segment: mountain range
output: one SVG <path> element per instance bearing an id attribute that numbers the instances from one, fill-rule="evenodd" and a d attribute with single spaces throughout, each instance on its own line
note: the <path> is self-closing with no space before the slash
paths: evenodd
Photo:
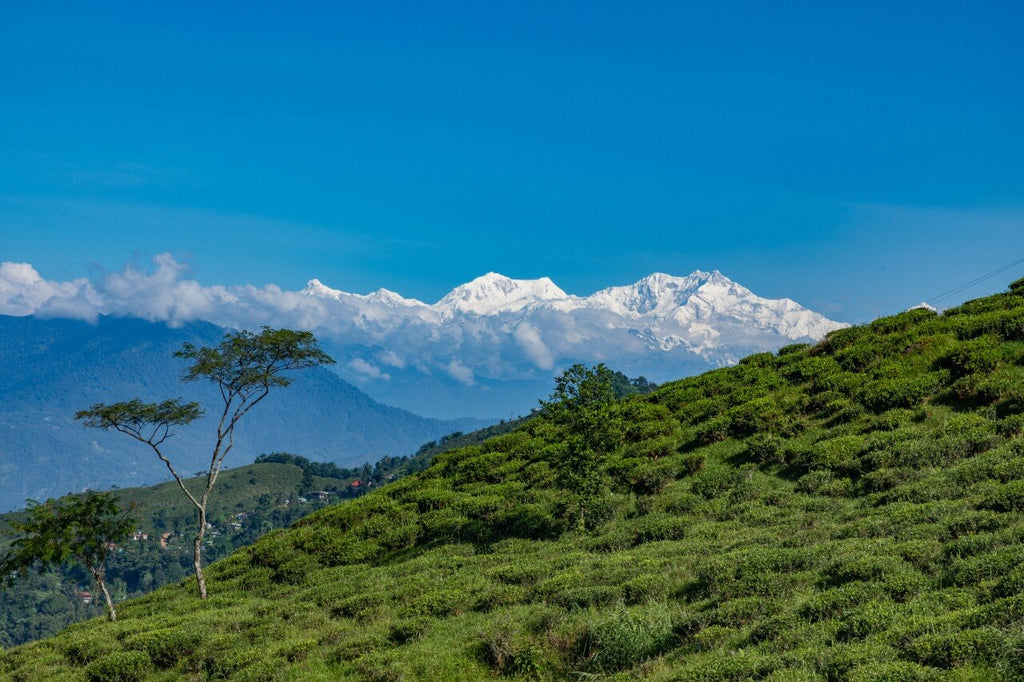
<path id="1" fill-rule="evenodd" d="M 567 294 L 550 279 L 518 280 L 491 272 L 456 288 L 432 305 L 382 289 L 365 296 L 332 289 L 314 278 L 301 292 L 314 305 L 323 307 L 317 325 L 340 360 L 340 373 L 383 401 L 410 409 L 429 402 L 433 414 L 494 415 L 528 405 L 547 389 L 556 370 L 574 362 L 603 362 L 630 375 L 642 375 L 657 381 L 731 364 L 749 353 L 778 348 L 789 343 L 821 339 L 828 332 L 848 325 L 830 320 L 788 299 L 764 299 L 718 272 L 696 271 L 683 278 L 655 272 L 631 285 L 606 288 L 586 297 Z M 489 397 L 499 383 L 502 396 Z"/>
<path id="2" fill-rule="evenodd" d="M 313 278 L 302 290 L 288 291 L 276 286 L 208 286 L 186 278 L 186 267 L 167 254 L 156 256 L 152 273 L 130 268 L 91 280 L 48 282 L 27 263 L 0 263 L 0 314 L 96 320 L 101 316 L 135 317 L 180 326 L 200 319 L 232 330 L 266 325 L 312 330 L 338 361 L 335 371 L 379 401 L 434 418 L 505 418 L 527 413 L 551 388 L 553 376 L 570 364 L 603 362 L 619 371 L 658 382 L 733 364 L 747 354 L 820 338 L 845 324 L 827 319 L 789 299 L 765 299 L 717 271 L 695 271 L 683 278 L 655 272 L 630 285 L 608 287 L 585 297 L 567 293 L 548 278 L 516 279 L 492 272 L 456 287 L 432 305 L 383 288 L 369 294 L 347 293 Z"/>
<path id="3" fill-rule="evenodd" d="M 101 317 L 93 324 L 83 321 L 0 316 L 0 512 L 22 506 L 26 498 L 43 499 L 82 489 L 149 484 L 169 477 L 162 464 L 142 445 L 122 435 L 81 427 L 72 415 L 98 402 L 114 402 L 139 397 L 150 402 L 180 396 L 197 401 L 212 413 L 220 401 L 213 385 L 180 382 L 184 363 L 171 356 L 185 342 L 208 346 L 218 343 L 225 330 L 201 321 L 174 327 L 138 319 Z M 386 455 L 407 455 L 424 443 L 456 431 L 468 431 L 486 423 L 470 419 L 450 421 L 425 418 L 381 404 L 327 369 L 315 369 L 293 374 L 293 385 L 270 394 L 239 426 L 236 445 L 226 464 L 233 467 L 250 462 L 261 453 L 284 451 L 348 467 L 377 460 Z M 208 417 L 178 431 L 168 448 L 176 465 L 183 474 L 206 468 L 211 445 L 212 418 Z"/>

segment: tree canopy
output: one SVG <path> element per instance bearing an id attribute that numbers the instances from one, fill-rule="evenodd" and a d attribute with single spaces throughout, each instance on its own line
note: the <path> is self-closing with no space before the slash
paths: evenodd
<path id="1" fill-rule="evenodd" d="M 30 502 L 28 521 L 10 524 L 25 535 L 12 542 L 12 548 L 0 563 L 0 571 L 9 582 L 12 574 L 24 573 L 33 568 L 41 570 L 78 560 L 89 571 L 106 601 L 109 621 L 116 621 L 116 610 L 105 583 L 105 566 L 114 544 L 123 540 L 135 529 L 135 521 L 128 515 L 133 508 L 121 509 L 113 493 L 89 493 L 83 497 L 70 497 L 60 501 L 50 500 L 42 504 Z"/>
<path id="2" fill-rule="evenodd" d="M 312 332 L 264 327 L 258 334 L 245 330 L 226 334 L 217 347 L 199 347 L 187 342 L 173 355 L 191 362 L 182 375 L 184 381 L 207 380 L 218 386 L 222 403 L 204 488 L 201 494 L 193 493 L 184 483 L 185 476 L 178 472 L 162 448 L 165 441 L 173 434 L 172 427 L 190 424 L 203 414 L 198 403 L 172 399 L 156 403 L 145 403 L 139 399 L 109 404 L 97 404 L 75 415 L 85 426 L 117 430 L 149 446 L 176 480 L 182 492 L 196 508 L 198 530 L 194 543 L 194 565 L 200 598 L 207 598 L 201 559 L 202 543 L 206 528 L 206 514 L 209 498 L 225 459 L 233 448 L 236 424 L 273 389 L 288 386 L 292 380 L 283 373 L 335 362 L 321 348 Z"/>

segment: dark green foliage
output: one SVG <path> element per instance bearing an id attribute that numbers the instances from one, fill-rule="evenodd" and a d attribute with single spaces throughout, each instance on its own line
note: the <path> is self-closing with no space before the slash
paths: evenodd
<path id="1" fill-rule="evenodd" d="M 277 453 L 260 458 L 260 463 L 223 471 L 218 481 L 220 495 L 211 501 L 209 518 L 219 534 L 206 549 L 206 556 L 215 560 L 249 544 L 271 529 L 284 527 L 330 503 L 359 496 L 374 488 L 350 486 L 351 482 L 364 473 L 359 469 L 347 470 L 292 455 Z M 116 585 L 117 598 L 140 596 L 166 584 L 179 581 L 192 570 L 192 552 L 180 534 L 193 524 L 194 510 L 173 482 L 146 488 L 125 488 L 115 493 L 121 507 L 134 507 L 138 530 L 150 534 L 147 540 L 119 543 L 118 550 L 107 559 L 106 578 L 109 585 Z M 84 604 L 79 592 L 89 588 L 91 577 L 80 566 L 70 565 L 19 577 L 16 589 L 0 591 L 0 646 L 10 646 L 52 635 L 69 624 L 102 614 L 104 607 L 98 597 L 90 604 Z M 369 481 L 378 486 L 407 472 L 410 458 L 385 458 L 374 465 Z M 4 529 L 5 519 L 16 522 L 26 514 L 14 513 L 0 516 L 0 550 L 16 536 L 14 529 Z M 304 505 L 296 500 L 313 488 L 330 491 L 330 500 L 324 502 L 314 498 Z M 310 469 L 321 474 L 346 474 L 342 479 L 315 476 L 315 487 L 302 484 Z M 203 483 L 192 479 L 185 484 L 193 491 Z M 171 533 L 163 545 L 160 541 L 163 533 Z M 297 466 L 307 464 L 305 473 Z"/>
<path id="2" fill-rule="evenodd" d="M 124 429 L 144 439 L 150 438 L 162 440 L 170 435 L 170 427 L 188 424 L 202 416 L 202 411 L 197 402 L 184 403 L 179 399 L 166 400 L 159 403 L 144 403 L 137 398 L 127 402 L 93 405 L 90 409 L 77 412 L 75 417 L 87 427 Z M 149 430 L 143 434 L 144 428 Z"/>
<path id="3" fill-rule="evenodd" d="M 755 434 L 746 440 L 748 457 L 763 465 L 780 464 L 785 464 L 784 449 L 784 440 L 773 433 L 764 432 Z"/>
<path id="4" fill-rule="evenodd" d="M 622 435 L 613 416 L 612 408 L 615 398 L 612 372 L 602 364 L 591 368 L 578 364 L 566 370 L 556 380 L 555 389 L 548 401 L 542 401 L 541 406 L 546 417 L 566 430 L 561 446 L 549 448 L 550 457 L 554 460 L 559 484 L 570 492 L 578 510 L 579 526 L 582 530 L 586 526 L 588 512 L 594 508 L 597 497 L 606 484 L 607 455 L 622 441 Z M 601 521 L 591 520 L 591 526 Z"/>
<path id="5" fill-rule="evenodd" d="M 175 356 L 191 362 L 183 375 L 184 381 L 207 380 L 223 388 L 245 402 L 270 388 L 287 386 L 292 380 L 282 372 L 335 363 L 333 359 L 321 350 L 312 332 L 264 327 L 258 334 L 244 330 L 226 335 L 217 347 L 198 347 L 191 343 L 185 343 Z"/>
<path id="6" fill-rule="evenodd" d="M 60 500 L 48 500 L 45 504 L 32 503 L 28 509 L 28 519 L 23 522 L 11 522 L 13 528 L 23 534 L 11 543 L 11 548 L 0 562 L 0 575 L 10 584 L 12 575 L 25 573 L 32 568 L 43 570 L 73 561 L 79 563 L 88 571 L 106 603 L 109 620 L 116 621 L 116 611 L 107 589 L 105 577 L 107 560 L 115 545 L 127 537 L 135 529 L 135 520 L 129 517 L 130 509 L 121 509 L 113 493 L 89 493 L 82 497 L 71 497 Z"/>

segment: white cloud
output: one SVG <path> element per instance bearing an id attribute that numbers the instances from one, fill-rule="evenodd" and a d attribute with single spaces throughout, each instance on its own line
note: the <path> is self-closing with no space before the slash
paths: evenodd
<path id="1" fill-rule="evenodd" d="M 361 376 L 370 379 L 375 379 L 390 380 L 390 375 L 382 372 L 378 367 L 360 358 L 356 358 L 347 363 L 347 367 Z"/>
<path id="2" fill-rule="evenodd" d="M 407 365 L 406 361 L 394 351 L 388 350 L 377 355 L 377 359 L 385 365 L 399 369 L 404 369 Z"/>
<path id="3" fill-rule="evenodd" d="M 51 282 L 43 279 L 29 263 L 2 262 L 0 266 L 0 314 L 19 316 L 35 314 L 90 320 L 95 320 L 98 313 L 99 297 L 88 281 L 84 278 L 66 282 Z"/>
<path id="4" fill-rule="evenodd" d="M 460 383 L 467 386 L 471 386 L 475 384 L 474 376 L 472 370 L 454 358 L 445 367 L 448 375 Z"/>
<path id="5" fill-rule="evenodd" d="M 527 323 L 523 322 L 516 326 L 513 336 L 521 349 L 540 369 L 550 370 L 554 367 L 555 359 L 552 352 L 544 342 L 538 329 Z"/>

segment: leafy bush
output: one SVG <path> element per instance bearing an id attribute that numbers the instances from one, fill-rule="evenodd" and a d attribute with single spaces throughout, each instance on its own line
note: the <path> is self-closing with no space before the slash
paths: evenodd
<path id="1" fill-rule="evenodd" d="M 76 635 L 68 641 L 61 643 L 60 652 L 72 663 L 78 665 L 87 664 L 114 651 L 114 647 L 106 638 Z"/>
<path id="2" fill-rule="evenodd" d="M 950 668 L 976 664 L 993 664 L 1007 653 L 1004 648 L 1006 636 L 994 628 L 981 628 L 955 632 L 923 635 L 915 639 L 907 646 L 908 652 L 921 663 L 941 668 Z"/>
<path id="3" fill-rule="evenodd" d="M 890 379 L 882 379 L 870 382 L 862 387 L 858 392 L 856 397 L 859 402 L 872 411 L 879 413 L 895 408 L 906 408 L 913 407 L 919 404 L 929 395 L 933 392 L 937 384 L 936 378 L 929 375 L 919 377 Z"/>
<path id="4" fill-rule="evenodd" d="M 748 456 L 755 461 L 763 465 L 785 464 L 784 449 L 784 441 L 777 435 L 767 432 L 761 432 L 753 435 L 745 441 Z"/>
<path id="5" fill-rule="evenodd" d="M 91 682 L 137 682 L 142 680 L 150 670 L 152 665 L 148 655 L 141 651 L 118 651 L 109 654 L 90 663 L 85 670 L 86 678 Z"/>
<path id="6" fill-rule="evenodd" d="M 728 417 L 723 415 L 711 418 L 699 425 L 694 432 L 694 438 L 697 443 L 701 445 L 708 445 L 725 440 L 730 434 L 730 421 Z"/>
<path id="7" fill-rule="evenodd" d="M 863 436 L 855 435 L 849 435 L 823 440 L 813 446 L 810 464 L 815 468 L 827 469 L 840 474 L 856 473 L 860 468 L 860 461 L 858 456 L 865 447 L 865 441 Z"/>
<path id="8" fill-rule="evenodd" d="M 735 485 L 738 479 L 736 472 L 730 469 L 722 468 L 705 469 L 694 477 L 691 488 L 694 493 L 708 499 L 714 498 Z"/>
<path id="9" fill-rule="evenodd" d="M 696 452 L 683 455 L 680 459 L 678 473 L 680 476 L 697 474 L 704 467 L 706 459 L 703 453 Z"/>
<path id="10" fill-rule="evenodd" d="M 672 634 L 672 622 L 667 608 L 660 603 L 647 606 L 630 608 L 622 607 L 603 613 L 593 615 L 586 624 L 580 637 L 578 647 L 580 659 L 592 669 L 604 672 L 613 672 L 630 668 L 638 663 L 659 653 L 666 647 Z"/>
<path id="11" fill-rule="evenodd" d="M 1003 512 L 1024 510 L 1024 480 L 1017 480 L 995 487 L 985 498 L 981 503 L 981 507 Z"/>
<path id="12" fill-rule="evenodd" d="M 168 668 L 191 655 L 198 648 L 202 641 L 202 636 L 200 632 L 192 628 L 176 627 L 141 633 L 124 639 L 124 646 L 129 650 L 145 652 L 149 659 L 159 668 Z"/>

